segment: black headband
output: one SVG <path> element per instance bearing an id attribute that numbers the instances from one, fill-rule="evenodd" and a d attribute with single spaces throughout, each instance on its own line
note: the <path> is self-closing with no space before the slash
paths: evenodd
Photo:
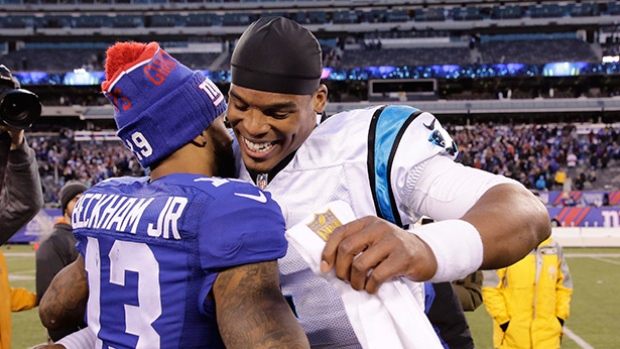
<path id="1" fill-rule="evenodd" d="M 261 18 L 249 26 L 239 39 L 231 58 L 231 80 L 234 85 L 261 91 L 277 93 L 301 95 L 312 94 L 319 88 L 322 69 L 322 53 L 320 45 L 317 40 L 311 32 L 294 21 L 281 17 L 273 17 L 271 18 Z"/>

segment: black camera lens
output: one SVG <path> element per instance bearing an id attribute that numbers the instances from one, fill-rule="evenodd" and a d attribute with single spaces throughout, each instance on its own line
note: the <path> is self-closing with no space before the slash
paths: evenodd
<path id="1" fill-rule="evenodd" d="M 8 90 L 0 94 L 0 120 L 4 125 L 22 129 L 30 127 L 36 119 L 40 117 L 42 108 L 38 98 L 34 93 L 26 90 L 19 89 L 17 90 Z"/>

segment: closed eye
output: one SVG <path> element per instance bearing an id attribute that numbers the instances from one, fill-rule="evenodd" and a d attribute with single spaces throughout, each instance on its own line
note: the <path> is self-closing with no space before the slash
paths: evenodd
<path id="1" fill-rule="evenodd" d="M 271 106 L 264 109 L 263 110 L 263 114 L 267 116 L 271 117 L 275 119 L 284 119 L 295 113 L 298 110 L 294 108 L 287 104 L 288 105 L 282 106 L 279 105 L 275 106 Z"/>
<path id="2" fill-rule="evenodd" d="M 249 106 L 247 105 L 240 105 L 234 104 L 235 109 L 239 110 L 240 111 L 245 111 L 249 110 Z"/>
<path id="3" fill-rule="evenodd" d="M 283 119 L 287 118 L 290 113 L 285 113 L 279 112 L 281 113 L 272 112 L 268 112 L 265 114 L 276 119 Z"/>

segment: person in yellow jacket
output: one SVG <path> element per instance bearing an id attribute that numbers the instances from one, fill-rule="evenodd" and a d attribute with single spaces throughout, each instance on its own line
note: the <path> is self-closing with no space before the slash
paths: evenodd
<path id="1" fill-rule="evenodd" d="M 31 292 L 24 288 L 12 288 L 9 284 L 7 267 L 4 255 L 0 251 L 0 349 L 9 349 L 11 346 L 11 312 L 15 312 L 30 309 L 37 306 L 37 297 L 35 293 Z"/>
<path id="2" fill-rule="evenodd" d="M 569 315 L 570 301 L 573 290 L 571 275 L 560 245 L 550 237 L 521 260 L 503 269 L 485 271 L 482 291 L 484 305 L 493 319 L 493 343 L 495 348 L 504 349 L 553 349 L 560 348 L 563 325 Z"/>

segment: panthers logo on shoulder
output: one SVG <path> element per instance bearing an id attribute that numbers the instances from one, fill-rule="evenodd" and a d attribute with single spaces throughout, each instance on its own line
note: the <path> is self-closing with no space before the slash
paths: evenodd
<path id="1" fill-rule="evenodd" d="M 428 139 L 429 142 L 444 149 L 444 151 L 453 156 L 458 152 L 458 148 L 455 142 L 451 138 L 445 129 L 439 128 L 432 131 Z"/>

